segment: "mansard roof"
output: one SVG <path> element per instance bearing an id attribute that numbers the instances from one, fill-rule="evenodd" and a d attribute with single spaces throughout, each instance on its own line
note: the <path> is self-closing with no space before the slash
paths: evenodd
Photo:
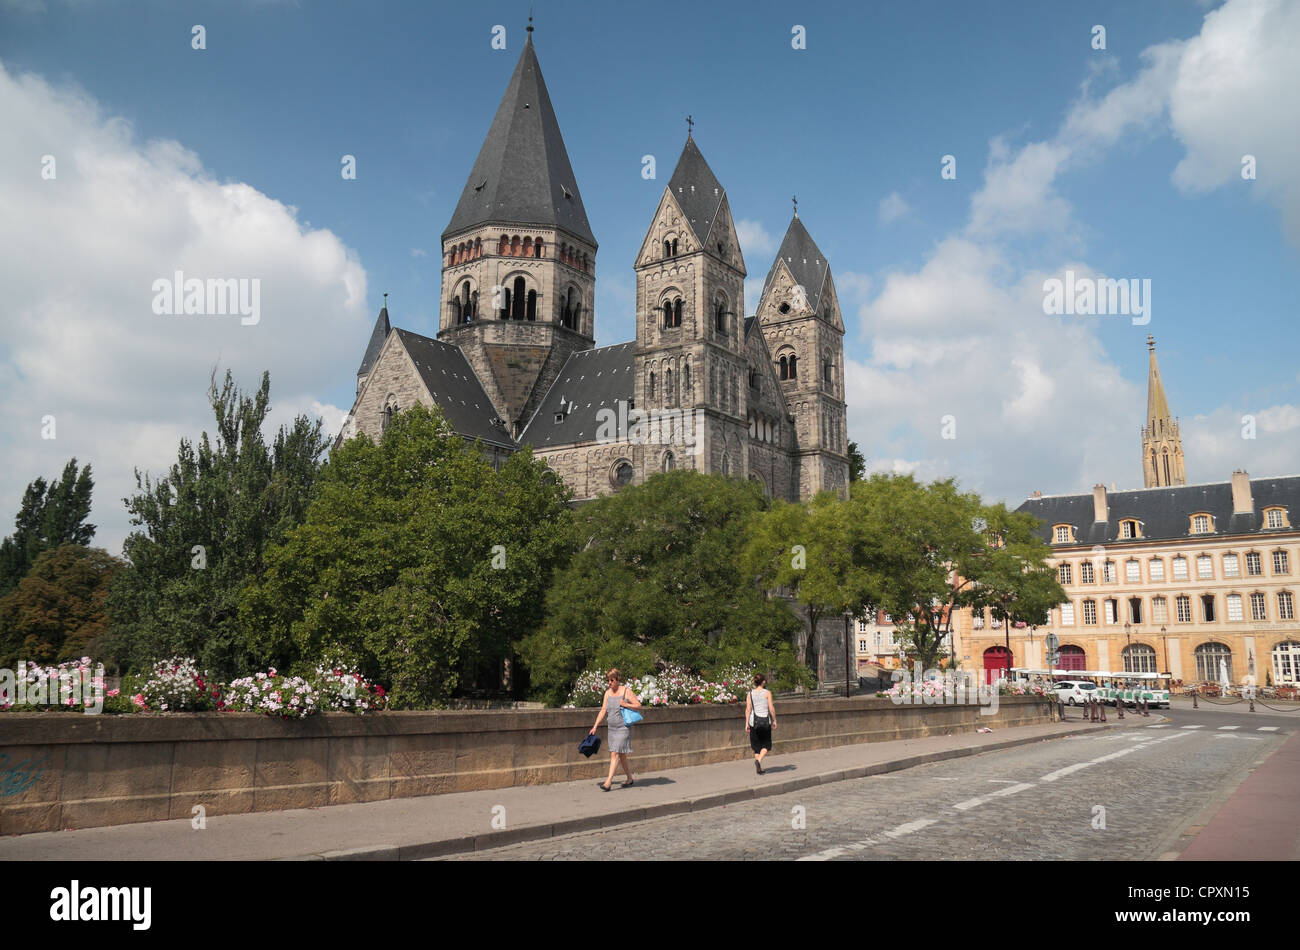
<path id="1" fill-rule="evenodd" d="M 368 374 L 378 358 L 391 327 L 385 303 L 378 316 L 360 366 L 357 372 L 357 376 L 363 376 Z"/>
<path id="2" fill-rule="evenodd" d="M 561 228 L 595 247 L 596 241 L 592 233 L 530 34 L 443 237 L 491 222 Z"/>
<path id="3" fill-rule="evenodd" d="M 493 424 L 498 415 L 476 375 L 459 347 L 398 328 L 394 329 L 416 368 L 428 392 L 459 435 L 512 449 L 518 448 L 504 425 Z"/>
<path id="4" fill-rule="evenodd" d="M 541 448 L 595 440 L 599 423 L 597 415 L 601 409 L 619 410 L 618 402 L 630 403 L 634 395 L 636 342 L 629 342 L 574 352 L 568 358 L 532 419 L 519 437 L 519 442 Z"/>
<path id="5" fill-rule="evenodd" d="M 714 175 L 691 136 L 689 135 L 667 188 L 682 210 L 700 245 L 704 247 L 725 194 L 725 190 Z"/>
<path id="6" fill-rule="evenodd" d="M 1066 524 L 1075 527 L 1075 546 L 1104 545 L 1115 548 L 1152 541 L 1201 539 L 1208 540 L 1228 536 L 1257 535 L 1262 541 L 1270 535 L 1295 529 L 1267 529 L 1262 513 L 1265 508 L 1279 506 L 1287 508 L 1290 522 L 1294 525 L 1300 520 L 1300 475 L 1249 479 L 1254 512 L 1234 516 L 1231 482 L 1150 488 L 1106 493 L 1108 522 L 1095 522 L 1093 493 L 1029 498 L 1016 509 L 1033 515 L 1042 521 L 1038 534 L 1050 544 L 1053 525 Z M 1190 534 L 1190 518 L 1198 512 L 1211 515 L 1213 531 L 1208 534 Z M 1120 538 L 1120 522 L 1129 519 L 1139 520 L 1141 539 Z"/>
<path id="7" fill-rule="evenodd" d="M 820 301 L 829 269 L 828 262 L 796 214 L 790 223 L 779 250 L 765 281 L 762 294 L 766 293 L 778 269 L 780 262 L 784 261 L 798 285 L 803 286 L 810 307 L 814 313 L 819 312 Z"/>

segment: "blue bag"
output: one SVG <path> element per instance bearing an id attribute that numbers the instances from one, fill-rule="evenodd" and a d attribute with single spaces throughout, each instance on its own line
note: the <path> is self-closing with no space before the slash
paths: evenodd
<path id="1" fill-rule="evenodd" d="M 634 709 L 625 707 L 621 707 L 623 718 L 625 725 L 630 726 L 642 721 L 644 717 Z"/>
<path id="2" fill-rule="evenodd" d="M 579 749 L 580 753 L 589 758 L 590 756 L 599 751 L 601 741 L 598 735 L 594 734 L 588 734 L 580 744 Z"/>

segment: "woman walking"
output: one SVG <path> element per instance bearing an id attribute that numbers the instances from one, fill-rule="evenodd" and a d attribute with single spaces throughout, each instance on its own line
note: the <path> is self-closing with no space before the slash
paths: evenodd
<path id="1" fill-rule="evenodd" d="M 762 761 L 772 748 L 772 730 L 776 725 L 774 706 L 770 692 L 765 688 L 766 678 L 761 673 L 754 676 L 754 688 L 747 694 L 746 713 L 746 730 L 750 737 L 751 748 L 754 754 L 755 769 L 758 774 L 763 775 Z"/>
<path id="2" fill-rule="evenodd" d="M 621 675 L 619 669 L 610 669 L 607 674 L 608 687 L 604 693 L 600 712 L 590 732 L 594 735 L 602 720 L 608 718 L 608 743 L 611 755 L 609 773 L 605 782 L 597 784 L 604 791 L 610 791 L 613 779 L 620 764 L 628 779 L 622 787 L 631 787 L 634 783 L 626 755 L 631 752 L 629 728 L 624 721 L 622 708 L 641 709 L 641 703 L 636 694 L 622 684 Z"/>

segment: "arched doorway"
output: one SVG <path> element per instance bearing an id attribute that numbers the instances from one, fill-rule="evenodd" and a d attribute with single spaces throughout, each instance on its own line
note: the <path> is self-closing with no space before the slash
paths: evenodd
<path id="1" fill-rule="evenodd" d="M 1158 672 L 1155 648 L 1148 645 L 1140 644 L 1135 644 L 1124 648 L 1121 652 L 1125 672 Z"/>
<path id="2" fill-rule="evenodd" d="M 989 647 L 984 652 L 984 670 L 986 683 L 991 683 L 1000 678 L 1006 676 L 1011 665 L 1009 661 L 1012 657 L 1004 646 Z"/>
<path id="3" fill-rule="evenodd" d="M 1230 648 L 1224 644 L 1211 642 L 1198 646 L 1195 650 L 1195 656 L 1198 679 L 1202 682 L 1217 682 L 1221 679 L 1222 669 L 1226 668 L 1227 678 L 1229 683 L 1235 682 L 1232 664 L 1232 654 Z"/>
<path id="4" fill-rule="evenodd" d="M 1058 668 L 1065 670 L 1083 670 L 1087 668 L 1086 663 L 1085 652 L 1082 647 L 1071 645 L 1062 645 L 1059 650 L 1059 659 Z"/>

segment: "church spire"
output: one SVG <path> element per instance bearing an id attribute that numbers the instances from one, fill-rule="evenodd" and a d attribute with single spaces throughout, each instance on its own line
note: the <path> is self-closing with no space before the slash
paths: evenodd
<path id="1" fill-rule="evenodd" d="M 1146 341 L 1149 349 L 1148 398 L 1146 418 L 1142 433 L 1143 466 L 1145 487 L 1161 487 L 1186 484 L 1184 461 L 1178 422 L 1171 416 L 1155 353 L 1155 339 L 1149 334 Z"/>

